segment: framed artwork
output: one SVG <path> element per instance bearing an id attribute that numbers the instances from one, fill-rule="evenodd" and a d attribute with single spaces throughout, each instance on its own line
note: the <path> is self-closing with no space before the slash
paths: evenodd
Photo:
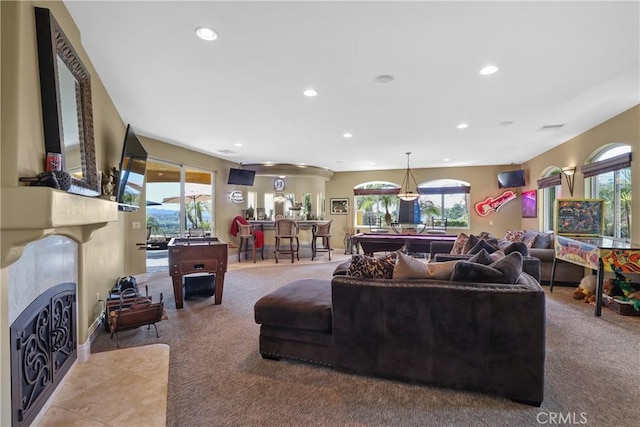
<path id="1" fill-rule="evenodd" d="M 346 198 L 331 198 L 330 201 L 331 214 L 340 214 L 344 215 L 348 214 L 348 199 Z"/>
<path id="2" fill-rule="evenodd" d="M 533 189 L 535 190 L 526 191 L 522 193 L 522 218 L 537 218 L 537 199 L 536 201 L 537 194 L 537 190 Z"/>
<path id="3" fill-rule="evenodd" d="M 556 220 L 555 223 L 555 230 L 556 234 L 566 235 L 589 236 L 598 236 L 602 234 L 604 227 L 604 203 L 602 199 L 557 199 L 555 207 Z"/>

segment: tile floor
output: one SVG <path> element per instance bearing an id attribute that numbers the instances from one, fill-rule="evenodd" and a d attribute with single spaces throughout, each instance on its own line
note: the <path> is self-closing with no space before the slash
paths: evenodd
<path id="1" fill-rule="evenodd" d="M 83 363 L 76 362 L 53 397 L 46 412 L 32 424 L 39 427 L 66 426 L 96 427 L 111 426 L 124 426 L 157 427 L 166 425 L 166 414 L 169 359 L 169 346 L 165 344 L 155 344 L 146 346 L 123 349 L 100 353 L 91 354 L 88 361 Z"/>

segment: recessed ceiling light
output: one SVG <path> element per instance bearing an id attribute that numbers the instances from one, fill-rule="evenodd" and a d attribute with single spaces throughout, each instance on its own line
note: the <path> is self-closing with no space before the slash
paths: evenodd
<path id="1" fill-rule="evenodd" d="M 343 136 L 345 138 L 352 138 L 353 136 L 352 134 L 347 132 L 348 133 L 344 133 Z"/>
<path id="2" fill-rule="evenodd" d="M 240 143 L 235 143 L 234 146 L 238 147 L 242 147 L 242 144 Z"/>
<path id="3" fill-rule="evenodd" d="M 303 93 L 305 96 L 310 97 L 314 97 L 318 95 L 318 93 L 316 90 L 312 89 L 306 89 Z"/>
<path id="4" fill-rule="evenodd" d="M 376 166 L 376 162 L 370 162 L 370 165 L 374 166 L 375 164 Z"/>
<path id="5" fill-rule="evenodd" d="M 444 157 L 443 162 L 448 162 L 451 160 L 449 158 L 445 158 Z"/>
<path id="6" fill-rule="evenodd" d="M 386 74 L 382 75 L 380 75 L 374 78 L 374 82 L 378 84 L 387 84 L 393 81 L 394 79 L 394 77 L 390 75 Z"/>
<path id="7" fill-rule="evenodd" d="M 464 129 L 468 128 L 468 124 L 466 123 L 461 123 L 456 126 L 459 129 Z"/>
<path id="8" fill-rule="evenodd" d="M 481 69 L 479 73 L 482 75 L 489 75 L 493 74 L 498 71 L 498 67 L 494 65 L 488 65 Z"/>
<path id="9" fill-rule="evenodd" d="M 213 29 L 206 27 L 201 27 L 197 28 L 195 32 L 196 32 L 197 36 L 204 40 L 208 41 L 212 41 L 217 39 L 218 35 Z"/>

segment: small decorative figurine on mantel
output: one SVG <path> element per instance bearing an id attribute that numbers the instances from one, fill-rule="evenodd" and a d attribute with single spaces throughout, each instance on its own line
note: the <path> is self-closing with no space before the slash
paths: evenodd
<path id="1" fill-rule="evenodd" d="M 117 171 L 114 166 L 108 173 L 102 172 L 101 183 L 102 181 L 102 196 L 107 199 L 113 201 L 116 199 L 114 194 L 115 188 L 115 179 L 117 175 Z"/>

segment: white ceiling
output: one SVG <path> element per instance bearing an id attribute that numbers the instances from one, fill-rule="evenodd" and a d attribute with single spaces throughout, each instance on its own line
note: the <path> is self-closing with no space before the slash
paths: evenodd
<path id="1" fill-rule="evenodd" d="M 137 133 L 240 163 L 300 163 L 341 171 L 406 168 L 406 152 L 411 151 L 411 168 L 521 163 L 640 103 L 640 10 L 638 1 L 500 2 L 290 1 L 286 2 L 202 1 L 65 1 L 67 7 L 80 30 L 82 43 L 124 121 L 132 124 Z M 220 34 L 215 42 L 204 42 L 193 34 L 198 26 L 210 26 Z M 484 77 L 477 72 L 489 62 L 500 67 L 498 73 Z M 389 74 L 395 78 L 390 84 L 374 84 L 375 76 Z M 315 99 L 301 95 L 310 86 L 320 93 Z M 540 131 L 541 126 L 567 124 L 557 131 Z M 456 129 L 459 122 L 468 122 L 468 129 Z M 346 131 L 355 135 L 350 140 L 341 137 Z"/>

